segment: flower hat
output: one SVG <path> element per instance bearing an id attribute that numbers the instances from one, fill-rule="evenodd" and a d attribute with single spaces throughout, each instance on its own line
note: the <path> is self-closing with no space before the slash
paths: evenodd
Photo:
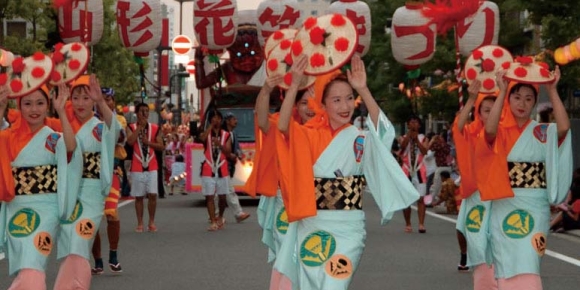
<path id="1" fill-rule="evenodd" d="M 534 62 L 534 58 L 531 56 L 526 56 L 522 57 L 517 57 L 510 67 L 506 73 L 505 78 L 509 80 L 521 83 L 534 84 L 543 84 L 550 83 L 554 81 L 554 74 L 550 70 L 548 64 L 544 62 Z"/>
<path id="2" fill-rule="evenodd" d="M 55 50 L 51 57 L 55 65 L 50 80 L 50 84 L 54 86 L 65 83 L 69 83 L 85 72 L 89 62 L 89 50 L 84 44 L 76 42 L 65 44 L 60 43 L 55 46 Z"/>
<path id="3" fill-rule="evenodd" d="M 266 72 L 268 76 L 277 74 L 285 76 L 283 80 L 278 86 L 283 89 L 288 89 L 292 82 L 292 73 L 289 71 L 293 63 L 293 59 L 291 55 L 291 49 L 293 42 L 291 39 L 284 39 L 279 43 L 271 50 L 267 59 L 266 60 Z M 306 88 L 313 84 L 316 78 L 315 76 L 305 75 L 302 82 L 299 86 L 299 90 Z"/>
<path id="4" fill-rule="evenodd" d="M 289 39 L 292 40 L 296 35 L 298 31 L 296 29 L 290 28 L 284 28 L 286 29 L 281 29 L 275 32 L 268 37 L 265 43 L 264 48 L 265 56 L 267 59 L 269 55 L 273 48 L 281 42 L 281 41 Z"/>
<path id="5" fill-rule="evenodd" d="M 467 82 L 470 84 L 476 79 L 481 81 L 482 85 L 481 86 L 480 93 L 493 93 L 499 89 L 496 83 L 496 72 L 501 69 L 509 69 L 513 61 L 513 58 L 509 51 L 502 47 L 495 45 L 488 45 L 475 49 L 467 59 L 464 70 Z"/>
<path id="6" fill-rule="evenodd" d="M 356 49 L 358 41 L 358 35 L 355 26 L 352 21 L 342 14 L 328 14 L 317 18 L 311 17 L 305 20 L 303 25 L 297 34 L 292 45 L 292 57 L 295 58 L 304 52 L 308 57 L 308 64 L 305 70 L 305 74 L 316 75 L 324 74 L 340 67 L 349 62 Z"/>
<path id="7" fill-rule="evenodd" d="M 38 89 L 47 82 L 53 69 L 53 63 L 51 59 L 41 52 L 36 52 L 35 54 L 29 57 L 19 57 L 15 58 L 7 69 L 7 72 L 0 74 L 0 85 L 8 85 L 9 93 L 9 98 L 16 98 L 24 96 Z"/>

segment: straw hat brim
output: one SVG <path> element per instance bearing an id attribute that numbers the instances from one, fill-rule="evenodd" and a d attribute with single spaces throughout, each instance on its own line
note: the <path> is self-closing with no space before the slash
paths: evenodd
<path id="1" fill-rule="evenodd" d="M 24 58 L 16 58 L 8 68 L 6 73 L 1 78 L 3 83 L 1 85 L 7 84 L 9 92 L 8 98 L 17 98 L 25 96 L 38 89 L 46 83 L 50 77 L 53 69 L 53 60 L 39 51 L 32 56 Z M 23 70 L 19 73 L 15 73 L 13 65 L 21 62 L 24 66 Z"/>
<path id="2" fill-rule="evenodd" d="M 555 78 L 553 73 L 546 68 L 536 63 L 524 64 L 526 65 L 516 62 L 514 62 L 510 68 L 506 72 L 505 78 L 509 80 L 514 81 L 519 83 L 534 84 L 545 84 L 553 82 Z"/>
<path id="3" fill-rule="evenodd" d="M 315 75 L 320 75 L 341 67 L 348 62 L 349 62 L 356 49 L 358 42 L 358 34 L 355 26 L 352 21 L 345 16 L 340 14 L 329 14 L 317 18 L 311 17 L 306 20 L 294 39 L 292 50 L 292 57 L 295 58 L 304 52 L 308 57 L 308 63 L 304 74 Z"/>
<path id="4" fill-rule="evenodd" d="M 495 45 L 487 45 L 474 50 L 467 60 L 464 68 L 465 76 L 467 83 L 470 84 L 476 79 L 481 81 L 482 85 L 479 93 L 495 93 L 499 88 L 496 82 L 496 72 L 501 69 L 508 69 L 513 61 L 513 57 L 509 51 L 502 47 Z"/>
<path id="5" fill-rule="evenodd" d="M 89 50 L 83 43 L 70 43 L 62 46 L 59 50 L 63 57 L 61 61 L 57 62 L 55 61 L 54 71 L 49 84 L 56 86 L 65 83 L 69 83 L 85 72 L 89 63 Z M 55 59 L 55 53 L 53 53 L 53 59 Z"/>
<path id="6" fill-rule="evenodd" d="M 269 55 L 273 48 L 277 45 L 282 41 L 287 39 L 292 40 L 296 35 L 298 31 L 297 29 L 291 28 L 284 28 L 286 29 L 281 29 L 271 34 L 267 39 L 265 43 L 264 48 L 265 57 L 268 58 Z"/>
<path id="7" fill-rule="evenodd" d="M 288 39 L 277 44 L 270 52 L 269 56 L 266 60 L 266 72 L 268 76 L 275 75 L 283 75 L 284 79 L 278 86 L 283 89 L 287 90 L 292 82 L 292 75 L 290 70 L 293 60 L 291 56 L 291 50 L 292 40 Z M 300 90 L 308 87 L 314 83 L 316 77 L 308 75 L 305 75 L 298 89 Z"/>

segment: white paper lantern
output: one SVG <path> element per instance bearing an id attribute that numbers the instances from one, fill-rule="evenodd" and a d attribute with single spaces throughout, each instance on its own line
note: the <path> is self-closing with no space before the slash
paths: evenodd
<path id="1" fill-rule="evenodd" d="M 215 54 L 221 52 L 235 42 L 238 24 L 237 15 L 237 2 L 234 0 L 196 0 L 194 8 L 194 28 L 196 37 L 201 45 L 208 48 L 210 53 Z"/>
<path id="2" fill-rule="evenodd" d="M 258 36 L 260 45 L 264 46 L 267 38 L 276 31 L 286 28 L 299 28 L 303 21 L 304 14 L 295 0 L 267 0 L 260 3 L 257 10 L 257 20 Z"/>
<path id="3" fill-rule="evenodd" d="M 394 58 L 400 63 L 409 66 L 417 66 L 430 60 L 434 56 L 436 41 L 436 26 L 433 24 L 426 26 L 429 20 L 421 14 L 422 4 L 408 3 L 403 7 L 399 7 L 395 12 L 392 18 L 391 39 L 391 45 Z"/>
<path id="4" fill-rule="evenodd" d="M 152 50 L 156 49 L 159 45 L 161 40 L 162 32 L 161 5 L 160 0 L 118 0 L 116 10 L 117 25 L 120 38 L 124 46 L 139 55 L 146 55 Z"/>
<path id="5" fill-rule="evenodd" d="M 494 2 L 488 1 L 484 1 L 477 11 L 477 13 L 472 16 L 465 19 L 457 25 L 456 30 L 458 40 L 459 50 L 463 56 L 469 56 L 473 50 L 479 47 L 487 45 L 497 45 L 500 27 L 499 10 L 498 6 Z"/>
<path id="6" fill-rule="evenodd" d="M 331 4 L 328 10 L 328 14 L 335 13 L 342 14 L 346 16 L 355 24 L 359 38 L 359 40 L 356 52 L 362 56 L 366 54 L 370 48 L 371 38 L 371 19 L 370 8 L 365 2 L 354 0 L 341 0 Z"/>
<path id="7" fill-rule="evenodd" d="M 80 42 L 89 45 L 93 45 L 99 42 L 103 33 L 103 19 L 104 15 L 103 8 L 103 4 L 102 0 L 76 0 L 65 4 L 58 9 L 58 27 L 60 35 L 64 43 Z"/>

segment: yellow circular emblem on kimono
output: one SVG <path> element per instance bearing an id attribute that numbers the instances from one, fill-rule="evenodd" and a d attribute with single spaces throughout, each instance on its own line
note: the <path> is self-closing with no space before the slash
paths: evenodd
<path id="1" fill-rule="evenodd" d="M 535 249 L 539 256 L 543 256 L 544 255 L 547 248 L 547 240 L 546 236 L 542 233 L 537 233 L 535 234 L 534 234 L 531 240 L 532 245 L 534 249 Z"/>
<path id="2" fill-rule="evenodd" d="M 530 234 L 534 227 L 534 220 L 532 215 L 528 212 L 524 210 L 519 209 L 511 212 L 507 215 L 502 224 L 503 231 L 507 236 L 511 238 L 518 239 L 523 238 Z"/>
<path id="3" fill-rule="evenodd" d="M 289 226 L 287 213 L 284 207 L 282 207 L 282 208 L 279 212 L 276 219 L 276 229 L 282 234 L 286 234 L 288 227 Z"/>
<path id="4" fill-rule="evenodd" d="M 351 276 L 353 272 L 353 266 L 351 260 L 347 256 L 343 255 L 334 255 L 326 264 L 325 269 L 327 274 L 332 277 L 338 279 L 345 279 Z"/>
<path id="5" fill-rule="evenodd" d="M 89 219 L 84 219 L 80 221 L 79 221 L 77 225 L 75 227 L 78 235 L 82 238 L 87 240 L 91 239 L 96 230 L 95 225 L 93 221 Z"/>
<path id="6" fill-rule="evenodd" d="M 37 212 L 32 209 L 28 208 L 23 208 L 16 212 L 11 218 L 8 226 L 8 230 L 11 236 L 17 238 L 26 237 L 33 233 L 39 226 L 41 221 L 40 216 Z"/>
<path id="7" fill-rule="evenodd" d="M 77 201 L 74 209 L 70 217 L 66 220 L 61 220 L 61 223 L 66 224 L 71 224 L 77 220 L 81 216 L 83 212 L 83 208 L 82 204 L 78 201 Z"/>
<path id="8" fill-rule="evenodd" d="M 52 237 L 51 237 L 50 233 L 46 232 L 40 232 L 35 236 L 34 241 L 34 245 L 37 250 L 43 255 L 45 256 L 49 256 L 53 247 Z"/>
<path id="9" fill-rule="evenodd" d="M 310 234 L 304 239 L 300 248 L 300 259 L 304 265 L 314 267 L 319 266 L 326 262 L 334 253 L 336 249 L 336 241 L 334 237 L 329 233 L 325 231 L 318 231 Z"/>
<path id="10" fill-rule="evenodd" d="M 469 211 L 467 215 L 465 225 L 466 223 L 466 229 L 470 232 L 474 233 L 478 233 L 480 231 L 483 221 L 485 214 L 485 207 L 481 205 L 476 205 L 478 206 L 475 206 Z"/>

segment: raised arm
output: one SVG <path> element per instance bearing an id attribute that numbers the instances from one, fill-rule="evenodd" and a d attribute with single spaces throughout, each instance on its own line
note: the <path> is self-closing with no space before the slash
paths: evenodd
<path id="1" fill-rule="evenodd" d="M 475 79 L 471 84 L 468 89 L 469 97 L 467 101 L 461 110 L 457 119 L 457 124 L 459 132 L 463 133 L 464 126 L 466 125 L 469 117 L 469 114 L 474 106 L 476 100 L 481 86 L 481 81 Z"/>
<path id="2" fill-rule="evenodd" d="M 499 93 L 498 97 L 494 103 L 490 112 L 487 120 L 485 124 L 485 135 L 486 141 L 490 144 L 494 142 L 497 134 L 500 119 L 503 107 L 505 97 L 507 93 L 507 89 L 508 83 L 504 77 L 506 73 L 506 70 L 501 70 L 496 73 L 496 81 L 498 85 L 499 89 Z"/>
<path id="3" fill-rule="evenodd" d="M 351 61 L 351 69 L 347 71 L 347 75 L 349 82 L 353 88 L 361 97 L 367 109 L 372 122 L 376 128 L 378 124 L 378 117 L 380 112 L 380 108 L 376 102 L 367 86 L 367 79 L 365 67 L 364 63 L 359 55 L 354 55 Z"/>
<path id="4" fill-rule="evenodd" d="M 564 138 L 570 128 L 570 121 L 568 115 L 564 106 L 561 100 L 557 91 L 557 85 L 561 76 L 559 66 L 556 66 L 554 73 L 555 79 L 553 83 L 547 84 L 545 85 L 548 92 L 548 95 L 553 108 L 553 112 L 557 127 L 558 135 L 559 138 Z"/>
<path id="5" fill-rule="evenodd" d="M 278 128 L 284 135 L 288 135 L 292 112 L 295 101 L 298 88 L 304 76 L 304 71 L 307 65 L 307 55 L 301 54 L 294 62 L 291 68 L 292 76 L 292 82 L 289 88 L 286 93 L 284 100 L 281 107 L 279 120 L 278 123 Z"/>
<path id="6" fill-rule="evenodd" d="M 4 117 L 5 112 L 8 105 L 8 90 L 7 85 L 2 85 L 4 86 L 0 86 L 0 126 L 3 124 L 1 123 Z"/>
<path id="7" fill-rule="evenodd" d="M 101 88 L 98 80 L 95 74 L 91 74 L 89 81 L 89 94 L 91 99 L 96 102 L 100 112 L 102 113 L 103 120 L 109 129 L 111 127 L 113 119 L 113 113 L 107 104 L 101 93 Z"/>
<path id="8" fill-rule="evenodd" d="M 255 108 L 256 113 L 259 127 L 262 132 L 267 133 L 269 129 L 270 124 L 268 118 L 269 113 L 269 109 L 270 95 L 273 90 L 283 79 L 283 75 L 272 75 L 267 78 L 258 95 Z"/>
<path id="9" fill-rule="evenodd" d="M 75 135 L 71 125 L 67 117 L 65 106 L 66 101 L 70 98 L 70 92 L 69 88 L 66 84 L 62 84 L 58 86 L 58 96 L 52 99 L 53 105 L 55 109 L 59 116 L 62 128 L 63 136 L 67 152 L 71 152 L 75 150 L 77 145 Z"/>

